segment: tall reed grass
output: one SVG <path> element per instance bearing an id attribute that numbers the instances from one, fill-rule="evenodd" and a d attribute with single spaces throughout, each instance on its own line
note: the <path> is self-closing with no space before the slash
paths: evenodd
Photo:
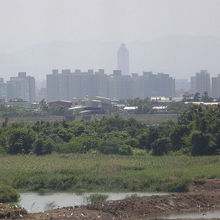
<path id="1" fill-rule="evenodd" d="M 187 191 L 189 185 L 192 180 L 202 178 L 220 178 L 220 156 L 195 157 L 183 156 L 169 156 L 155 157 L 147 155 L 122 156 L 112 155 L 85 154 L 51 154 L 53 155 L 41 156 L 28 155 L 24 156 L 20 155 L 14 156 L 0 156 L 0 184 L 7 184 L 21 191 L 58 191 L 69 190 L 78 192 L 87 191 L 98 191 L 102 192 L 109 191 L 173 191 Z"/>

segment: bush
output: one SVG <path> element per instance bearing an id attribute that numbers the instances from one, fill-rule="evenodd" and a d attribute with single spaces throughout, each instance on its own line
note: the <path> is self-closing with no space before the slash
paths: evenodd
<path id="1" fill-rule="evenodd" d="M 131 146 L 124 144 L 123 145 L 119 147 L 119 154 L 122 155 L 131 155 L 132 154 L 132 150 Z"/>
<path id="2" fill-rule="evenodd" d="M 132 150 L 131 146 L 128 145 L 123 142 L 124 140 L 122 138 L 116 137 L 111 137 L 113 138 L 108 138 L 102 142 L 102 143 L 99 147 L 99 151 L 104 154 L 115 154 L 126 155 L 130 155 L 132 154 Z"/>
<path id="3" fill-rule="evenodd" d="M 152 149 L 152 155 L 156 156 L 160 156 L 164 154 L 167 154 L 169 151 L 171 147 L 170 139 L 165 137 L 161 138 L 159 138 L 155 141 L 153 142 L 152 147 L 153 151 Z"/>
<path id="4" fill-rule="evenodd" d="M 55 147 L 55 145 L 53 141 L 49 138 L 45 140 L 41 139 L 43 138 L 38 138 L 38 140 L 37 138 L 33 144 L 33 150 L 36 155 L 43 155 L 52 153 L 52 152 Z"/>
<path id="5" fill-rule="evenodd" d="M 0 185 L 0 203 L 15 202 L 17 202 L 18 201 L 20 196 L 19 195 L 17 191 L 13 188 L 10 186 L 4 185 Z"/>
<path id="6" fill-rule="evenodd" d="M 89 203 L 102 202 L 107 200 L 108 196 L 109 195 L 101 194 L 91 194 L 91 195 L 87 197 L 87 202 Z"/>
<path id="7" fill-rule="evenodd" d="M 198 156 L 209 155 L 214 154 L 214 144 L 211 139 L 212 139 L 210 134 L 205 134 L 200 131 L 194 131 L 192 134 L 192 146 L 191 155 L 194 156 Z"/>
<path id="8" fill-rule="evenodd" d="M 166 187 L 167 188 L 166 191 L 171 192 L 188 192 L 189 190 L 189 186 L 190 182 L 189 180 L 181 179 L 179 180 L 175 180 L 171 182 L 168 183 Z"/>

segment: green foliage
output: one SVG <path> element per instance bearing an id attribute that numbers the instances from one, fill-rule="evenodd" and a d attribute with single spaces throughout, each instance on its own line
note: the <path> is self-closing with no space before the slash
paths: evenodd
<path id="1" fill-rule="evenodd" d="M 47 112 L 48 110 L 49 114 L 56 115 L 64 115 L 64 112 L 68 109 L 66 107 L 59 105 L 52 105 L 54 106 L 48 107 Z"/>
<path id="2" fill-rule="evenodd" d="M 9 119 L 8 117 L 5 117 L 5 119 L 3 123 L 2 122 L 2 126 L 3 128 L 7 127 Z"/>
<path id="3" fill-rule="evenodd" d="M 127 133 L 120 132 L 116 133 L 114 132 L 112 132 L 107 135 L 109 136 L 105 136 L 99 147 L 99 151 L 104 154 L 113 154 L 128 155 L 132 154 L 132 150 L 131 146 L 125 143 L 126 142 L 126 138 L 128 137 Z"/>
<path id="4" fill-rule="evenodd" d="M 170 139 L 165 137 L 161 137 L 163 138 L 160 138 L 154 141 L 152 145 L 152 155 L 156 156 L 160 156 L 164 154 L 167 154 L 171 148 L 171 146 Z"/>
<path id="5" fill-rule="evenodd" d="M 220 153 L 220 106 L 194 106 L 185 110 L 179 115 L 177 123 L 170 121 L 157 125 L 149 126 L 141 122 L 134 119 L 130 119 L 126 120 L 117 116 L 109 118 L 104 117 L 99 121 L 81 121 L 77 122 L 57 121 L 52 122 L 40 121 L 28 124 L 21 122 L 12 123 L 9 126 L 7 117 L 0 128 L 0 140 L 1 152 L 5 152 L 11 154 L 25 154 L 34 153 L 37 155 L 49 154 L 53 152 L 64 153 L 80 153 L 99 152 L 105 154 L 112 154 L 129 155 L 137 149 L 144 150 L 149 153 L 150 151 L 154 155 L 161 155 L 169 153 L 198 155 L 211 155 Z M 134 101 L 139 103 L 139 100 Z"/>
<path id="6" fill-rule="evenodd" d="M 189 190 L 189 186 L 191 182 L 190 180 L 184 179 L 177 179 L 179 180 L 174 180 L 165 184 L 165 191 L 172 192 L 188 192 Z"/>
<path id="7" fill-rule="evenodd" d="M 48 111 L 48 106 L 45 100 L 46 99 L 42 99 L 39 103 L 39 106 L 42 111 Z"/>
<path id="8" fill-rule="evenodd" d="M 204 134 L 203 132 L 199 131 L 193 131 L 192 136 L 192 149 L 191 153 L 193 156 L 204 155 L 209 155 L 214 153 L 214 144 L 211 139 L 212 139 L 212 136 L 209 134 Z"/>
<path id="9" fill-rule="evenodd" d="M 138 196 L 135 192 L 134 194 L 128 195 L 124 198 L 126 199 L 130 199 L 131 197 L 131 199 L 136 198 L 138 198 Z"/>
<path id="10" fill-rule="evenodd" d="M 16 202 L 19 200 L 19 196 L 18 192 L 15 189 L 10 186 L 6 185 L 0 185 L 0 203 Z"/>
<path id="11" fill-rule="evenodd" d="M 108 196 L 109 195 L 101 194 L 91 194 L 91 195 L 87 197 L 87 202 L 90 203 L 103 202 L 107 200 Z"/>
<path id="12" fill-rule="evenodd" d="M 32 145 L 34 141 L 35 137 L 33 132 L 27 128 L 21 127 L 19 125 L 19 127 L 11 129 L 8 135 L 8 144 L 9 148 L 8 149 L 8 153 L 13 154 L 24 153 L 28 153 L 31 151 Z"/>
<path id="13" fill-rule="evenodd" d="M 185 125 L 176 125 L 174 129 L 173 130 L 172 132 L 171 130 L 170 137 L 172 147 L 172 151 L 177 151 L 187 146 L 187 142 L 185 141 L 187 141 L 186 136 L 187 138 L 190 132 L 190 127 Z"/>
<path id="14" fill-rule="evenodd" d="M 50 154 L 53 150 L 55 147 L 55 146 L 54 142 L 50 139 L 43 140 L 42 138 L 38 138 L 38 140 L 37 138 L 33 144 L 33 152 L 37 155 L 39 156 L 40 155 Z"/>
<path id="15" fill-rule="evenodd" d="M 4 118 L 11 117 L 16 117 L 31 116 L 35 116 L 39 114 L 39 113 L 35 111 L 32 109 L 28 109 L 20 107 L 14 106 L 9 106 L 1 105 L 0 108 L 0 117 L 6 117 Z M 4 123 L 7 121 L 4 121 L 2 127 L 6 126 L 8 125 Z"/>

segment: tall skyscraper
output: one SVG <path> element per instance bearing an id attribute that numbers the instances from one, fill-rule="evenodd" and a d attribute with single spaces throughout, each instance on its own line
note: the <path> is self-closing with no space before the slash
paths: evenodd
<path id="1" fill-rule="evenodd" d="M 119 49 L 117 54 L 118 62 L 118 69 L 121 70 L 122 74 L 122 75 L 129 74 L 129 53 L 128 49 L 127 49 L 125 44 L 121 44 L 120 48 Z"/>

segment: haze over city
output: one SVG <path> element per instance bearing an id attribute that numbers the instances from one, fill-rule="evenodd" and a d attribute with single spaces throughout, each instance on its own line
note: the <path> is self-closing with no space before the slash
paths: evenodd
<path id="1" fill-rule="evenodd" d="M 133 0 L 55 0 L 0 0 L 0 24 L 1 28 L 0 45 L 0 71 L 1 77 L 8 78 L 20 71 L 26 71 L 38 79 L 42 79 L 55 68 L 61 69 L 66 68 L 87 70 L 103 68 L 109 75 L 117 66 L 117 50 L 122 42 L 126 44 L 130 54 L 130 72 L 140 74 L 144 71 L 162 72 L 167 73 L 176 78 L 188 78 L 201 69 L 207 69 L 213 77 L 220 72 L 220 65 L 219 61 L 220 53 L 220 17 L 219 12 L 220 2 L 216 0 L 141 0 L 137 1 Z"/>

